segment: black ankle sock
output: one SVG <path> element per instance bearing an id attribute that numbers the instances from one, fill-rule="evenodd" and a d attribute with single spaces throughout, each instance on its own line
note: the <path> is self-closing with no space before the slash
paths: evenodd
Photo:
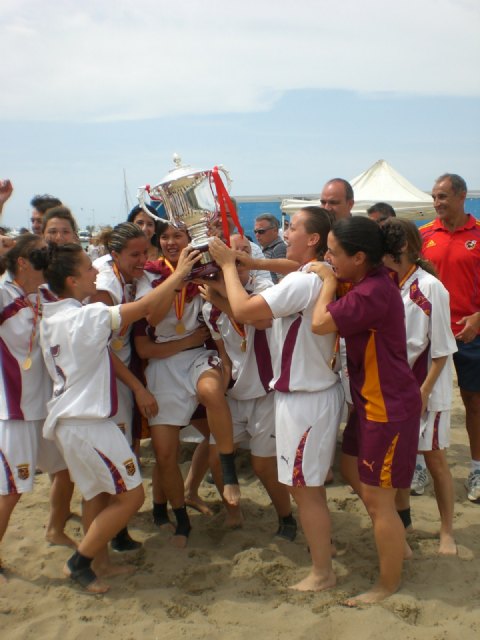
<path id="1" fill-rule="evenodd" d="M 410 508 L 406 508 L 408 509 L 398 510 L 397 512 L 402 521 L 403 524 L 405 529 L 412 525 L 411 515 L 410 510 Z"/>
<path id="2" fill-rule="evenodd" d="M 175 535 L 180 535 L 188 537 L 190 532 L 191 528 L 189 517 L 187 513 L 186 506 L 184 506 L 173 510 L 177 523 L 175 531 Z"/>
<path id="3" fill-rule="evenodd" d="M 291 512 L 288 516 L 280 517 L 279 515 L 279 524 L 290 525 L 295 525 L 296 521 Z"/>
<path id="4" fill-rule="evenodd" d="M 130 537 L 129 536 L 128 529 L 129 528 L 125 527 L 117 533 L 114 537 L 116 539 L 122 539 Z"/>
<path id="5" fill-rule="evenodd" d="M 167 508 L 167 502 L 163 503 L 157 503 L 153 502 L 153 519 L 155 524 L 158 525 L 168 524 L 170 522 L 169 520 Z"/>
<path id="6" fill-rule="evenodd" d="M 220 453 L 219 456 L 221 464 L 223 477 L 223 481 L 224 485 L 238 485 L 238 480 L 235 465 L 235 455 L 233 452 L 228 454 L 224 453 Z"/>
<path id="7" fill-rule="evenodd" d="M 72 573 L 81 570 L 89 568 L 91 564 L 93 559 L 85 556 L 80 553 L 77 551 L 68 559 L 67 564 L 69 568 Z"/>

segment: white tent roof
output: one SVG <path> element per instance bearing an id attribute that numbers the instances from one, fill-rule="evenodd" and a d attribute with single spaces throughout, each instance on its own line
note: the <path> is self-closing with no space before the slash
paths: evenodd
<path id="1" fill-rule="evenodd" d="M 350 181 L 354 190 L 355 202 L 352 212 L 355 215 L 365 215 L 368 208 L 377 202 L 383 201 L 389 203 L 395 210 L 398 216 L 404 218 L 426 220 L 435 217 L 432 197 L 417 188 L 388 164 L 385 160 L 379 160 L 364 172 Z M 313 204 L 320 204 L 319 200 L 286 199 L 282 201 L 281 208 L 283 212 L 290 214 L 297 209 Z"/>

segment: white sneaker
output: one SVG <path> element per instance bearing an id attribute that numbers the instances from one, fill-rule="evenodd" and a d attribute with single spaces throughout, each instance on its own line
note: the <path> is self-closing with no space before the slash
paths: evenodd
<path id="1" fill-rule="evenodd" d="M 465 483 L 465 486 L 467 490 L 467 496 L 470 501 L 480 503 L 480 470 L 475 470 L 470 473 Z"/>
<path id="2" fill-rule="evenodd" d="M 424 494 L 425 488 L 429 483 L 429 479 L 426 468 L 425 468 L 420 465 L 416 465 L 410 489 L 410 494 L 413 496 L 420 496 Z"/>

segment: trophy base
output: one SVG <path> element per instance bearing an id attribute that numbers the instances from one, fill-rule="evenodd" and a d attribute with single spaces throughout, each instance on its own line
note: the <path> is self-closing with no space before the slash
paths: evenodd
<path id="1" fill-rule="evenodd" d="M 201 278 L 215 279 L 220 269 L 215 262 L 211 262 L 199 265 L 194 267 L 189 275 L 185 280 L 191 280 Z"/>
<path id="2" fill-rule="evenodd" d="M 189 275 L 184 279 L 189 280 L 204 278 L 214 279 L 220 270 L 217 264 L 213 260 L 208 251 L 208 245 L 206 245 L 193 248 L 200 250 L 201 254 L 198 261 L 192 269 Z"/>

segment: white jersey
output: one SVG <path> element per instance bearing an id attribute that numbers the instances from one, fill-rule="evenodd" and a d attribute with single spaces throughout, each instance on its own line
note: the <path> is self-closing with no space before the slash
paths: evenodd
<path id="1" fill-rule="evenodd" d="M 450 327 L 450 316 L 449 295 L 445 287 L 438 279 L 421 268 L 417 268 L 402 285 L 400 290 L 405 308 L 408 362 L 421 385 L 431 364 L 431 358 L 448 356 L 448 360 L 435 384 L 429 399 L 427 407 L 429 411 L 439 411 L 451 409 L 452 393 L 452 354 L 457 351 L 456 342 Z"/>
<path id="2" fill-rule="evenodd" d="M 214 340 L 223 340 L 226 351 L 232 363 L 232 377 L 234 381 L 234 386 L 228 390 L 227 395 L 235 400 L 248 400 L 264 396 L 268 391 L 273 375 L 269 342 L 271 330 L 257 330 L 251 325 L 237 325 L 238 329 L 245 331 L 245 338 L 238 332 L 228 315 L 218 310 L 209 303 L 205 303 L 203 309 L 204 318 Z M 261 278 L 259 282 L 251 277 L 245 288 L 252 293 L 259 293 L 274 284 Z M 243 341 L 247 351 L 242 350 Z"/>
<path id="3" fill-rule="evenodd" d="M 305 271 L 306 265 L 301 270 L 288 274 L 277 284 L 260 293 L 269 306 L 275 319 L 273 323 L 271 344 L 272 348 L 274 378 L 271 385 L 274 389 L 283 392 L 299 391 L 310 392 L 323 391 L 338 383 L 339 377 L 331 368 L 330 363 L 334 353 L 336 335 L 332 333 L 321 336 L 314 334 L 311 329 L 313 309 L 320 292 L 323 282 L 316 274 Z"/>
<path id="4" fill-rule="evenodd" d="M 200 326 L 199 316 L 201 316 L 203 301 L 198 293 L 192 297 L 187 293 L 181 319 L 177 318 L 174 301 L 165 317 L 153 328 L 148 330 L 150 336 L 156 343 L 168 342 L 181 339 L 190 335 Z M 140 299 L 165 280 L 158 274 L 144 272 L 144 275 L 137 282 L 136 300 Z M 180 321 L 184 329 L 183 333 L 177 333 L 176 328 Z M 193 285 L 190 290 L 193 291 Z"/>
<path id="5" fill-rule="evenodd" d="M 47 374 L 38 342 L 41 307 L 40 293 L 25 295 L 22 289 L 15 284 L 9 274 L 0 288 L 0 420 L 40 420 L 46 418 L 46 404 L 51 396 L 51 382 Z M 32 348 L 30 354 L 30 343 L 32 339 Z M 35 325 L 35 316 L 37 312 L 37 316 Z"/>
<path id="6" fill-rule="evenodd" d="M 114 263 L 109 254 L 96 259 L 93 265 L 98 271 L 96 282 L 97 291 L 106 291 L 112 299 L 114 305 L 118 305 L 135 301 L 136 285 L 126 283 L 123 277 L 120 273 L 116 274 L 114 268 Z M 131 325 L 125 328 L 113 332 L 110 344 L 116 356 L 127 366 L 129 365 L 131 356 L 131 347 L 130 343 Z"/>
<path id="7" fill-rule="evenodd" d="M 58 419 L 80 418 L 85 420 L 104 419 L 116 414 L 117 409 L 116 381 L 108 348 L 112 330 L 118 329 L 121 323 L 120 310 L 118 306 L 110 307 L 100 303 L 83 306 L 75 299 L 65 299 L 45 305 L 40 326 L 40 343 L 48 372 L 53 381 L 53 396 L 48 405 L 48 415 L 44 427 L 44 436 L 52 440 Z"/>

